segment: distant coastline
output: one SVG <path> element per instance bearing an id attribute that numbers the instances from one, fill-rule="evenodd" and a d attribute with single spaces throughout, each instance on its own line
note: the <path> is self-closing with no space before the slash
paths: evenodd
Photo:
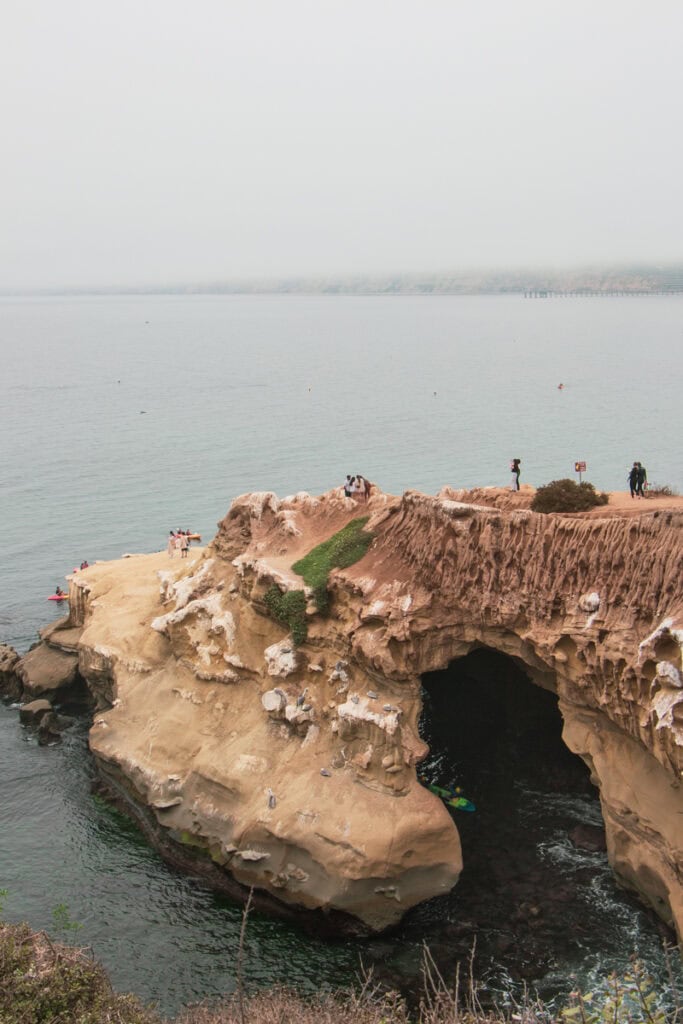
<path id="1" fill-rule="evenodd" d="M 675 294 L 683 292 L 683 263 L 678 264 L 603 266 L 553 270 L 501 270 L 430 273 L 303 275 L 244 278 L 185 283 L 21 289 L 0 289 L 0 297 L 103 295 L 252 295 L 256 294 L 343 295 L 524 295 L 528 297 L 550 297 Z"/>

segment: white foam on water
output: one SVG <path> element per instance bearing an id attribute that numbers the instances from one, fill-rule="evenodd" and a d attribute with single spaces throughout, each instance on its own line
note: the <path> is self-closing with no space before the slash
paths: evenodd
<path id="1" fill-rule="evenodd" d="M 606 855 L 602 853 L 595 853 L 579 849 L 571 840 L 567 834 L 557 833 L 536 845 L 541 859 L 550 861 L 558 865 L 565 866 L 573 870 L 579 868 L 590 867 L 597 871 L 609 871 Z"/>

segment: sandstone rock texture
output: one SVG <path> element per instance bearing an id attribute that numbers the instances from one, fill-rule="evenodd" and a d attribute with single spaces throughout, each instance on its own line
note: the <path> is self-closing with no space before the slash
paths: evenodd
<path id="1" fill-rule="evenodd" d="M 0 696 L 8 700 L 16 700 L 20 695 L 22 690 L 21 683 L 16 674 L 17 666 L 20 660 L 20 655 L 9 645 L 0 644 Z"/>
<path id="2" fill-rule="evenodd" d="M 458 832 L 444 804 L 418 783 L 415 768 L 427 751 L 418 731 L 421 677 L 484 645 L 512 657 L 536 684 L 558 694 L 567 745 L 585 760 L 600 791 L 609 857 L 617 876 L 681 933 L 683 929 L 683 601 L 681 590 L 683 509 L 641 505 L 636 516 L 605 507 L 600 515 L 539 515 L 528 511 L 529 494 L 488 491 L 469 493 L 445 490 L 435 497 L 409 491 L 400 498 L 375 493 L 366 507 L 332 493 L 315 498 L 303 493 L 283 500 L 268 492 L 236 498 L 211 545 L 182 562 L 160 554 L 95 565 L 71 580 L 69 636 L 77 635 L 78 668 L 99 703 L 89 741 L 108 789 L 136 812 L 147 833 L 161 848 L 211 866 L 214 878 L 234 879 L 280 902 L 376 931 L 395 923 L 408 908 L 455 885 L 462 866 Z M 268 616 L 267 589 L 303 589 L 291 565 L 360 514 L 368 514 L 374 542 L 359 563 L 330 575 L 330 611 L 320 616 L 308 595 L 308 640 L 295 648 L 285 627 Z"/>

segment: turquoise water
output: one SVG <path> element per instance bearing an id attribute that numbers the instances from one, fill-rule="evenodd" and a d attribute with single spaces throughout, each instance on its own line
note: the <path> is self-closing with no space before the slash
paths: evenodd
<path id="1" fill-rule="evenodd" d="M 627 468 L 637 458 L 647 466 L 650 479 L 683 489 L 680 443 L 683 425 L 679 393 L 683 331 L 683 297 L 529 300 L 517 297 L 141 297 L 0 299 L 2 475 L 2 516 L 6 534 L 0 593 L 0 639 L 24 651 L 54 614 L 45 598 L 79 562 L 162 548 L 169 529 L 188 526 L 209 538 L 235 495 L 254 489 L 321 492 L 341 483 L 346 473 L 362 473 L 388 491 L 508 483 L 510 457 L 522 457 L 522 481 L 537 484 L 572 473 L 575 459 L 586 459 L 589 478 L 601 489 L 624 489 Z M 240 910 L 164 865 L 133 828 L 90 795 L 90 767 L 82 724 L 57 747 L 41 748 L 20 728 L 14 711 L 0 707 L 0 887 L 9 888 L 5 916 L 50 928 L 53 908 L 62 902 L 83 926 L 78 940 L 92 945 L 119 986 L 162 1001 L 166 1007 L 231 988 Z M 358 965 L 357 946 L 322 946 L 293 929 L 257 916 L 250 927 L 249 980 L 256 985 L 282 979 L 302 988 L 348 981 Z M 624 958 L 641 939 L 652 949 L 657 929 L 610 888 L 604 908 L 608 924 L 623 920 Z M 414 966 L 421 940 L 415 925 L 401 935 L 365 949 L 370 959 Z"/>

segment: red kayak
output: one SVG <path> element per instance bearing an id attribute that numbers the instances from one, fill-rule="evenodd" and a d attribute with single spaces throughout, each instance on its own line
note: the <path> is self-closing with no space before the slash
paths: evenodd
<path id="1" fill-rule="evenodd" d="M 46 599 L 53 601 L 61 601 L 68 600 L 68 594 L 61 594 L 59 595 L 55 594 L 50 596 Z"/>

